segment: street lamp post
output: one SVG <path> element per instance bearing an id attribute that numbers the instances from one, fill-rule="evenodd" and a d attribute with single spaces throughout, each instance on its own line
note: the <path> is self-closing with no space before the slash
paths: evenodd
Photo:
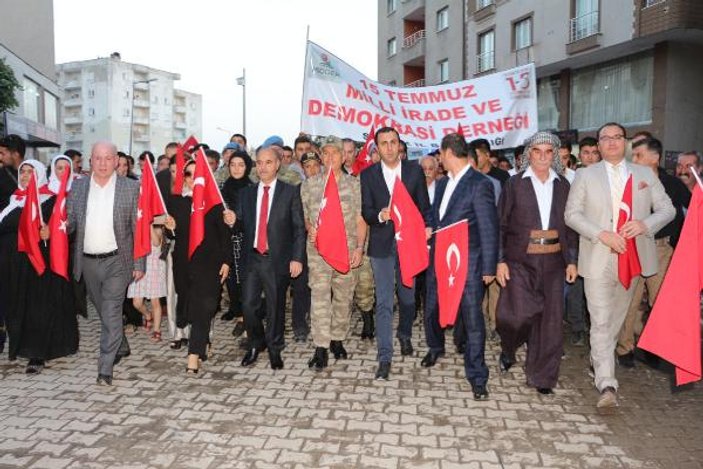
<path id="1" fill-rule="evenodd" d="M 141 80 L 132 82 L 132 95 L 130 115 L 129 140 L 129 155 L 132 156 L 133 131 L 134 119 L 134 109 L 135 95 L 134 90 L 135 85 L 145 83 L 148 85 L 152 82 L 158 80 L 158 78 L 150 78 L 152 79 Z"/>
<path id="2" fill-rule="evenodd" d="M 243 100 L 242 110 L 243 118 L 242 132 L 246 137 L 246 81 L 245 68 L 243 68 L 243 72 L 241 77 L 237 78 L 237 85 L 242 86 Z"/>

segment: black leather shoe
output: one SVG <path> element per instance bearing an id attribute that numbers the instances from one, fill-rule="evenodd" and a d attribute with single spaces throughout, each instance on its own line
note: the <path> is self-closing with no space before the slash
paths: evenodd
<path id="1" fill-rule="evenodd" d="M 444 352 L 437 352 L 429 351 L 425 356 L 421 362 L 421 366 L 426 368 L 434 366 L 440 357 L 444 356 Z"/>
<path id="2" fill-rule="evenodd" d="M 617 360 L 618 358 L 618 364 L 623 367 L 626 368 L 634 368 L 635 366 L 635 359 L 633 351 L 628 353 L 623 355 L 618 355 Z"/>
<path id="3" fill-rule="evenodd" d="M 232 334 L 235 338 L 240 336 L 244 333 L 245 329 L 245 327 L 243 321 L 237 321 L 232 331 Z"/>
<path id="4" fill-rule="evenodd" d="M 115 357 L 114 361 L 113 362 L 113 366 L 114 366 L 121 362 L 122 358 L 123 358 L 127 357 L 131 355 L 131 351 L 127 351 L 123 353 L 118 353 Z"/>
<path id="5" fill-rule="evenodd" d="M 280 351 L 269 351 L 269 357 L 271 369 L 276 370 L 285 368 L 284 367 L 284 363 L 281 357 Z"/>
<path id="6" fill-rule="evenodd" d="M 472 387 L 474 400 L 484 400 L 488 399 L 489 394 L 485 385 L 476 385 Z"/>
<path id="7" fill-rule="evenodd" d="M 401 351 L 401 355 L 404 356 L 409 356 L 413 354 L 414 350 L 410 339 L 399 339 Z"/>
<path id="8" fill-rule="evenodd" d="M 375 375 L 375 379 L 380 380 L 386 380 L 386 382 L 389 378 L 389 375 L 391 364 L 390 362 L 380 362 Z"/>
<path id="9" fill-rule="evenodd" d="M 505 353 L 501 352 L 500 354 L 499 361 L 499 367 L 501 372 L 506 374 L 515 363 L 513 360 L 508 359 L 508 358 Z"/>
<path id="10" fill-rule="evenodd" d="M 345 349 L 342 341 L 330 341 L 330 349 L 335 359 L 347 359 L 348 357 L 347 351 Z"/>
<path id="11" fill-rule="evenodd" d="M 112 384 L 112 377 L 111 375 L 107 375 L 99 374 L 96 380 L 96 384 L 100 386 L 111 386 Z"/>
<path id="12" fill-rule="evenodd" d="M 308 364 L 309 368 L 313 368 L 317 371 L 321 371 L 328 366 L 328 350 L 323 347 L 316 347 L 313 357 L 309 360 Z"/>
<path id="13" fill-rule="evenodd" d="M 554 394 L 554 392 L 552 388 L 545 388 L 539 387 L 537 388 L 536 388 L 538 393 L 545 395 L 549 395 Z"/>
<path id="14" fill-rule="evenodd" d="M 241 366 L 246 367 L 250 366 L 256 363 L 257 360 L 260 352 L 258 349 L 254 348 L 250 349 L 249 349 L 243 358 L 241 362 Z"/>

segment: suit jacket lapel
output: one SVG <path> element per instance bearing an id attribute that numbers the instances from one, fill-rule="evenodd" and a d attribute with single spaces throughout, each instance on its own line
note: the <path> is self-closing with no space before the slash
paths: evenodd
<path id="1" fill-rule="evenodd" d="M 378 163 L 376 170 L 376 177 L 378 178 L 382 193 L 386 194 L 387 196 L 388 203 L 390 203 L 390 199 L 391 195 L 386 184 L 385 179 L 383 172 L 382 165 L 384 163 Z M 403 172 L 401 168 L 401 180 Z"/>
<path id="2" fill-rule="evenodd" d="M 281 181 L 277 181 L 273 195 L 272 193 L 273 199 L 271 203 L 271 208 L 269 211 L 267 219 L 267 229 L 270 225 L 270 221 L 275 211 L 277 211 L 281 203 L 280 201 L 283 188 Z"/>
<path id="3" fill-rule="evenodd" d="M 603 188 L 603 196 L 605 200 L 604 203 L 607 211 L 610 215 L 611 220 L 615 216 L 612 212 L 612 199 L 610 185 L 605 161 L 602 161 L 598 163 L 597 162 L 598 178 Z"/>
<path id="4" fill-rule="evenodd" d="M 527 198 L 533 206 L 529 212 L 531 212 L 532 220 L 533 224 L 541 230 L 542 224 L 541 219 L 541 215 L 539 211 L 539 205 L 532 181 L 530 177 L 524 178 L 524 171 L 520 176 L 520 181 L 524 186 L 524 191 L 529 195 Z M 550 223 L 551 221 L 551 213 L 550 215 Z"/>
<path id="5" fill-rule="evenodd" d="M 119 198 L 121 193 L 123 192 L 122 189 L 124 181 L 118 176 L 116 178 L 114 191 L 113 204 L 113 227 L 117 227 L 119 218 L 119 212 L 121 204 L 119 202 Z"/>

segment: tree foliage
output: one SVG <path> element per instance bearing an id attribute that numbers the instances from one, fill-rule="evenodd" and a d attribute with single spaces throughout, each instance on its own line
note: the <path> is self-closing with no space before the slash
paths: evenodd
<path id="1" fill-rule="evenodd" d="M 19 105 L 14 93 L 17 89 L 21 89 L 21 85 L 16 78 L 12 69 L 5 62 L 5 58 L 0 58 L 0 113 L 11 110 Z"/>

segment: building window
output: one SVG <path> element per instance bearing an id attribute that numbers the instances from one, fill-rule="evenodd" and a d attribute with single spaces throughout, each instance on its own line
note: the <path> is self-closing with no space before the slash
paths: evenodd
<path id="1" fill-rule="evenodd" d="M 443 60 L 438 63 L 439 73 L 439 83 L 444 83 L 448 81 L 449 79 L 449 64 L 448 59 L 444 59 L 446 60 Z"/>
<path id="2" fill-rule="evenodd" d="M 437 26 L 436 28 L 438 32 L 448 28 L 449 27 L 448 18 L 449 7 L 448 6 L 441 9 L 437 12 Z"/>
<path id="3" fill-rule="evenodd" d="M 396 11 L 397 7 L 397 0 L 387 0 L 387 14 L 390 14 Z"/>
<path id="4" fill-rule="evenodd" d="M 24 117 L 39 123 L 41 99 L 40 88 L 37 83 L 25 77 L 23 83 Z"/>
<path id="5" fill-rule="evenodd" d="M 476 2 L 477 6 L 477 10 L 487 7 L 495 3 L 494 0 L 477 0 Z"/>
<path id="6" fill-rule="evenodd" d="M 573 42 L 599 33 L 599 0 L 575 0 L 574 7 L 575 17 L 571 19 L 570 26 L 570 40 Z"/>
<path id="7" fill-rule="evenodd" d="M 651 122 L 652 116 L 653 72 L 653 57 L 649 55 L 626 59 L 613 63 L 609 63 L 573 71 L 571 82 L 571 127 L 583 130 L 598 128 L 603 122 L 604 116 L 608 116 L 608 120 L 622 123 L 624 125 L 646 124 Z"/>
<path id="8" fill-rule="evenodd" d="M 44 124 L 48 127 L 54 129 L 58 129 L 58 98 L 52 94 L 44 90 Z"/>
<path id="9" fill-rule="evenodd" d="M 560 81 L 558 77 L 549 77 L 538 80 L 537 93 L 538 117 L 539 130 L 550 130 L 559 128 L 559 105 Z"/>
<path id="10" fill-rule="evenodd" d="M 514 23 L 514 50 L 519 50 L 528 47 L 532 45 L 532 19 L 533 18 L 529 17 Z"/>
<path id="11" fill-rule="evenodd" d="M 663 3 L 667 0 L 644 0 L 643 3 L 643 8 L 651 7 L 652 6 L 661 3 Z"/>
<path id="12" fill-rule="evenodd" d="M 93 89 L 89 89 L 88 92 L 88 97 L 90 98 L 94 98 L 95 94 L 95 91 Z"/>
<path id="13" fill-rule="evenodd" d="M 395 36 L 387 41 L 387 57 L 389 57 L 394 56 L 397 52 L 397 42 Z"/>
<path id="14" fill-rule="evenodd" d="M 495 44 L 495 34 L 494 29 L 478 35 L 478 44 L 479 48 L 478 55 L 478 61 L 477 68 L 479 73 L 485 72 L 494 68 Z"/>

